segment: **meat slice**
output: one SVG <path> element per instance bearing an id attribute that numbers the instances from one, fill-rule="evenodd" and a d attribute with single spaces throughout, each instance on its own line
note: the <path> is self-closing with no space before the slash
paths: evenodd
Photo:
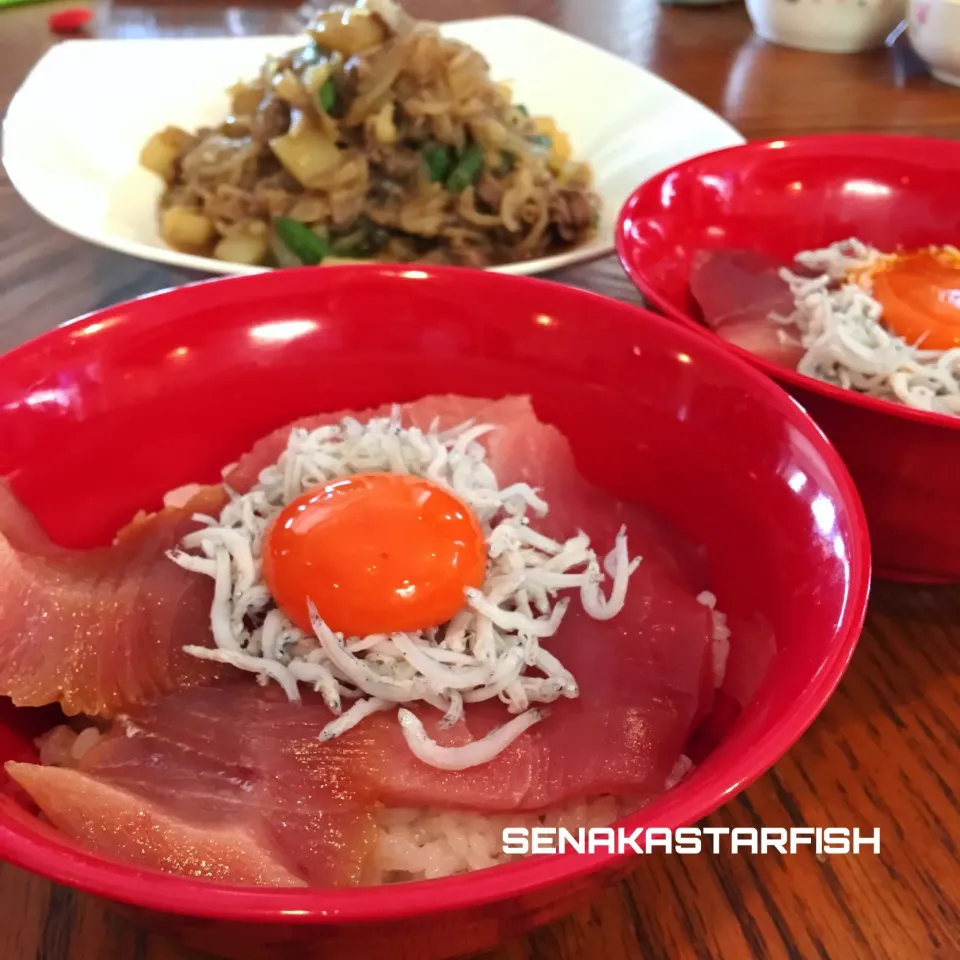
<path id="1" fill-rule="evenodd" d="M 281 885 L 357 885 L 377 840 L 370 789 L 356 778 L 355 754 L 348 747 L 334 754 L 316 741 L 317 706 L 299 709 L 252 684 L 194 690 L 172 695 L 121 720 L 70 769 L 18 763 L 6 764 L 7 773 L 29 793 L 56 827 L 100 853 L 158 869 L 230 882 Z"/>
<path id="2" fill-rule="evenodd" d="M 481 399 L 450 395 L 437 396 L 433 395 L 401 406 L 402 423 L 406 426 L 415 426 L 427 431 L 436 419 L 439 430 L 448 430 L 470 420 L 497 425 L 497 429 L 481 440 L 490 450 L 490 444 L 510 433 L 516 424 L 535 423 L 535 417 L 529 399 L 524 397 L 510 397 L 499 400 Z M 260 471 L 277 462 L 286 447 L 291 430 L 297 428 L 309 430 L 340 422 L 344 417 L 350 416 L 361 422 L 390 415 L 394 405 L 389 403 L 357 411 L 350 410 L 304 417 L 283 426 L 264 437 L 225 474 L 225 483 L 231 489 L 245 494 L 256 484 Z M 498 466 L 492 462 L 495 473 Z"/>
<path id="3" fill-rule="evenodd" d="M 776 323 L 770 319 L 771 312 L 786 317 L 794 311 L 794 303 L 788 286 L 778 274 L 784 263 L 766 255 L 744 250 L 704 250 L 697 253 L 691 266 L 690 291 L 701 310 L 705 324 L 724 339 L 756 355 L 782 366 L 795 369 L 804 352 L 797 327 L 793 324 Z"/>
<path id="4" fill-rule="evenodd" d="M 7 763 L 6 768 L 11 777 L 33 797 L 53 824 L 87 848 L 113 858 L 172 873 L 240 884 L 260 884 L 276 886 L 304 886 L 305 882 L 280 863 L 256 838 L 246 826 L 203 823 L 194 824 L 173 815 L 161 805 L 113 786 L 107 780 L 71 769 L 47 767 L 21 763 Z"/>
<path id="5" fill-rule="evenodd" d="M 618 501 L 585 481 L 577 470 L 570 445 L 557 428 L 540 422 L 526 396 L 494 400 L 436 395 L 402 406 L 402 423 L 428 429 L 435 420 L 442 431 L 469 420 L 498 426 L 479 441 L 487 447 L 488 461 L 501 486 L 525 482 L 538 489 L 550 508 L 548 515 L 532 524 L 548 536 L 565 540 L 583 529 L 601 555 L 611 549 L 620 526 L 627 527 L 631 555 L 644 557 L 632 580 L 624 611 L 611 621 L 598 622 L 586 615 L 577 601 L 572 605 L 558 634 L 544 644 L 579 679 L 581 698 L 557 704 L 552 717 L 532 730 L 529 736 L 538 739 L 588 713 L 582 722 L 591 725 L 598 742 L 639 744 L 635 728 L 641 724 L 648 733 L 624 772 L 617 772 L 618 760 L 606 752 L 598 763 L 587 748 L 571 769 L 589 764 L 599 792 L 616 787 L 619 779 L 635 788 L 667 774 L 697 720 L 709 712 L 713 695 L 711 651 L 712 619 L 709 610 L 695 599 L 706 587 L 701 570 L 687 561 L 697 552 L 641 505 Z M 263 468 L 278 461 L 291 430 L 288 425 L 265 438 L 226 475 L 226 485 L 241 492 L 248 491 Z M 528 795 L 520 789 L 519 801 L 530 810 L 575 793 L 578 783 L 567 784 L 562 772 L 554 785 L 534 769 Z M 484 710 L 471 709 L 470 729 L 479 736 L 507 718 L 499 704 L 492 721 Z M 309 430 L 340 420 L 342 413 L 306 418 L 294 424 Z M 432 801 L 428 792 L 406 787 L 402 796 L 391 794 L 389 799 L 406 802 Z M 360 421 L 390 414 L 389 404 L 354 414 Z M 528 761 L 512 755 L 495 763 L 523 768 Z M 471 776 L 460 778 L 471 785 L 464 795 L 478 796 Z M 646 750 L 649 768 L 641 775 L 640 760 Z M 501 776 L 492 764 L 494 782 Z"/>
<path id="6" fill-rule="evenodd" d="M 550 648 L 565 664 L 577 662 L 582 653 L 575 638 L 566 650 L 564 639 L 582 634 L 601 636 L 632 625 L 636 630 L 638 647 L 627 645 L 626 656 L 652 657 L 666 668 L 677 668 L 678 690 L 688 697 L 694 719 L 709 711 L 713 688 L 710 680 L 709 639 L 713 628 L 710 614 L 695 598 L 707 587 L 699 567 L 689 562 L 696 549 L 640 505 L 617 500 L 586 482 L 577 470 L 570 446 L 559 430 L 538 420 L 528 397 L 513 396 L 498 400 L 447 395 L 427 397 L 401 407 L 402 422 L 426 430 L 436 421 L 442 431 L 468 421 L 498 425 L 479 441 L 487 447 L 488 461 L 501 486 L 524 481 L 539 490 L 551 509 L 545 518 L 534 520 L 534 526 L 549 536 L 563 540 L 584 529 L 599 553 L 609 550 L 620 527 L 627 527 L 631 553 L 645 558 L 633 579 L 626 611 L 609 623 L 594 622 L 574 603 L 559 635 L 550 642 Z M 305 418 L 278 430 L 261 440 L 224 478 L 230 488 L 244 493 L 254 485 L 261 470 L 279 460 L 293 426 L 310 430 L 341 420 L 344 412 Z M 391 404 L 351 414 L 362 421 L 391 414 Z M 588 657 L 583 668 L 590 671 L 592 662 Z M 565 655 L 557 654 L 558 643 Z"/>
<path id="7" fill-rule="evenodd" d="M 557 702 L 550 717 L 526 732 L 489 764 L 456 772 L 440 771 L 411 755 L 394 713 L 376 714 L 337 740 L 322 743 L 315 738 L 331 716 L 320 700 L 307 691 L 300 707 L 287 702 L 278 687 L 262 688 L 252 682 L 183 691 L 135 711 L 81 759 L 77 773 L 151 804 L 148 822 L 161 814 L 194 832 L 204 823 L 248 823 L 251 803 L 257 806 L 256 826 L 247 827 L 244 849 L 261 851 L 239 874 L 247 878 L 269 860 L 288 863 L 295 850 L 301 858 L 290 870 L 297 876 L 329 876 L 340 863 L 331 853 L 348 846 L 363 861 L 365 845 L 362 817 L 354 808 L 362 800 L 387 804 L 501 812 L 537 810 L 572 798 L 615 794 L 649 798 L 660 793 L 704 705 L 703 680 L 709 670 L 706 610 L 689 597 L 683 605 L 669 578 L 658 579 L 652 562 L 619 619 L 599 624 L 576 612 L 568 617 L 549 647 L 581 681 L 578 700 Z M 107 799 L 116 804 L 116 794 L 94 794 L 88 779 L 69 781 L 57 770 L 45 781 L 45 769 L 11 765 L 10 772 L 61 829 L 111 855 L 126 856 L 96 824 Z M 494 701 L 468 706 L 466 721 L 447 731 L 439 729 L 440 714 L 426 707 L 417 710 L 429 733 L 442 745 L 461 745 L 481 737 L 508 718 L 503 705 Z M 162 868 L 167 835 L 159 832 L 155 850 L 149 834 L 138 845 Z M 237 842 L 233 834 L 229 844 L 205 854 L 216 865 Z M 262 850 L 279 848 L 270 858 Z"/>
<path id="8" fill-rule="evenodd" d="M 65 551 L 52 543 L 0 479 L 0 693 L 22 707 L 59 703 L 67 714 L 107 715 L 164 693 L 214 679 L 219 670 L 182 653 L 184 643 L 208 643 L 212 582 L 177 568 L 163 553 L 196 526 L 190 515 L 220 510 L 224 500 L 220 488 L 201 489 L 182 509 L 168 510 L 133 522 L 119 534 L 113 547 L 88 551 Z"/>

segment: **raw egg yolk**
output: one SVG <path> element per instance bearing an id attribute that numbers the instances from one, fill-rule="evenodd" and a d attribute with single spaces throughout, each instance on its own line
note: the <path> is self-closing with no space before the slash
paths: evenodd
<path id="1" fill-rule="evenodd" d="M 912 345 L 922 338 L 921 349 L 946 350 L 960 345 L 960 256 L 948 250 L 929 249 L 892 257 L 872 271 L 873 296 L 883 307 L 882 321 L 886 327 Z"/>
<path id="2" fill-rule="evenodd" d="M 465 606 L 464 588 L 483 586 L 487 557 L 484 533 L 472 510 L 444 488 L 418 477 L 388 474 L 355 475 L 309 490 L 290 503 L 273 521 L 264 539 L 263 576 L 274 600 L 292 622 L 311 633 L 308 598 L 331 630 L 350 636 L 423 630 L 446 622 Z"/>

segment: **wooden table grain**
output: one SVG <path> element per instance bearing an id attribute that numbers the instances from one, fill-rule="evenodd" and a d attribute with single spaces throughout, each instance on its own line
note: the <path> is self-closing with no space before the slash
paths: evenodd
<path id="1" fill-rule="evenodd" d="M 960 949 L 960 588 L 925 589 L 877 583 L 860 649 L 837 694 L 798 745 L 753 787 L 708 819 L 711 826 L 791 825 L 880 827 L 883 850 L 854 857 L 733 855 L 639 858 L 632 876 L 576 914 L 499 948 L 484 960 L 570 960 L 594 957 L 656 960 L 782 958 L 793 960 L 956 960 Z M 907 60 L 886 50 L 857 56 L 818 55 L 769 46 L 754 37 L 741 4 L 702 8 L 664 7 L 651 0 L 422 0 L 408 5 L 417 14 L 440 20 L 518 12 L 550 21 L 660 74 L 725 116 L 749 137 L 856 129 L 960 137 L 960 92 L 916 73 Z M 4 177 L 0 182 L 0 352 L 85 311 L 194 279 L 196 275 L 103 251 L 57 231 L 28 210 Z M 0 864 L 0 960 L 186 960 L 188 953 L 120 920 L 108 906 Z M 151 5 L 95 3 L 97 34 L 124 37 L 293 31 L 297 25 L 291 4 L 158 2 Z M 0 12 L 0 96 L 4 108 L 31 66 L 53 42 L 46 18 L 66 3 L 23 6 Z M 557 274 L 554 278 L 628 300 L 638 299 L 612 258 Z"/>

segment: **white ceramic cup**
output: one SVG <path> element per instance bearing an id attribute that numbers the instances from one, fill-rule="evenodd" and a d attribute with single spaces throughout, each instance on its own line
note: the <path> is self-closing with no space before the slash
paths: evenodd
<path id="1" fill-rule="evenodd" d="M 908 37 L 914 50 L 926 63 L 935 77 L 945 83 L 960 86 L 960 2 L 956 0 L 909 0 L 908 13 Z"/>
<path id="2" fill-rule="evenodd" d="M 810 51 L 837 53 L 852 53 L 881 47 L 890 33 L 905 16 L 907 0 L 746 0 L 746 6 L 756 33 L 765 40 L 782 45 Z"/>

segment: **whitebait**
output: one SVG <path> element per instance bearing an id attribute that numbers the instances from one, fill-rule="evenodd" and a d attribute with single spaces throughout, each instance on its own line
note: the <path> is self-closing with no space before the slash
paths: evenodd
<path id="1" fill-rule="evenodd" d="M 789 316 L 770 315 L 774 322 L 797 327 L 805 351 L 796 368 L 799 373 L 850 390 L 876 397 L 900 402 L 912 408 L 952 415 L 960 414 L 960 347 L 947 350 L 924 350 L 921 343 L 912 344 L 884 327 L 882 320 L 883 307 L 872 295 L 871 270 L 890 257 L 853 238 L 822 249 L 802 252 L 794 258 L 799 265 L 818 274 L 814 277 L 799 275 L 785 268 L 779 274 L 789 286 L 795 309 Z"/>
<path id="2" fill-rule="evenodd" d="M 424 763 L 461 763 L 452 756 L 492 758 L 541 715 L 535 705 L 580 695 L 576 679 L 544 645 L 558 630 L 573 597 L 557 597 L 563 590 L 578 596 L 585 611 L 599 621 L 615 616 L 624 606 L 629 580 L 640 561 L 628 557 L 626 529 L 621 529 L 603 565 L 582 531 L 563 543 L 531 529 L 530 516 L 545 516 L 550 506 L 525 482 L 499 487 L 480 440 L 498 428 L 469 422 L 444 432 L 402 426 L 400 407 L 389 416 L 361 423 L 351 418 L 310 431 L 294 427 L 279 461 L 263 470 L 250 492 L 232 496 L 218 518 L 194 517 L 203 527 L 187 536 L 169 557 L 184 568 L 214 579 L 215 592 L 210 615 L 215 648 L 185 647 L 190 655 L 222 662 L 278 682 L 291 700 L 299 699 L 298 684 L 307 684 L 319 693 L 335 718 L 319 733 L 322 740 L 338 737 L 374 713 L 399 708 L 407 742 Z M 410 473 L 447 487 L 472 508 L 481 523 L 489 552 L 484 588 L 466 590 L 463 610 L 448 623 L 425 631 L 363 637 L 344 637 L 332 632 L 311 607 L 312 633 L 299 629 L 273 603 L 262 579 L 263 541 L 272 519 L 306 490 L 346 476 L 368 472 Z M 402 705 L 423 702 L 443 712 L 442 727 L 459 723 L 470 704 L 498 697 L 516 717 L 464 754 L 448 754 L 429 740 Z M 606 577 L 612 581 L 608 597 L 601 588 Z"/>

